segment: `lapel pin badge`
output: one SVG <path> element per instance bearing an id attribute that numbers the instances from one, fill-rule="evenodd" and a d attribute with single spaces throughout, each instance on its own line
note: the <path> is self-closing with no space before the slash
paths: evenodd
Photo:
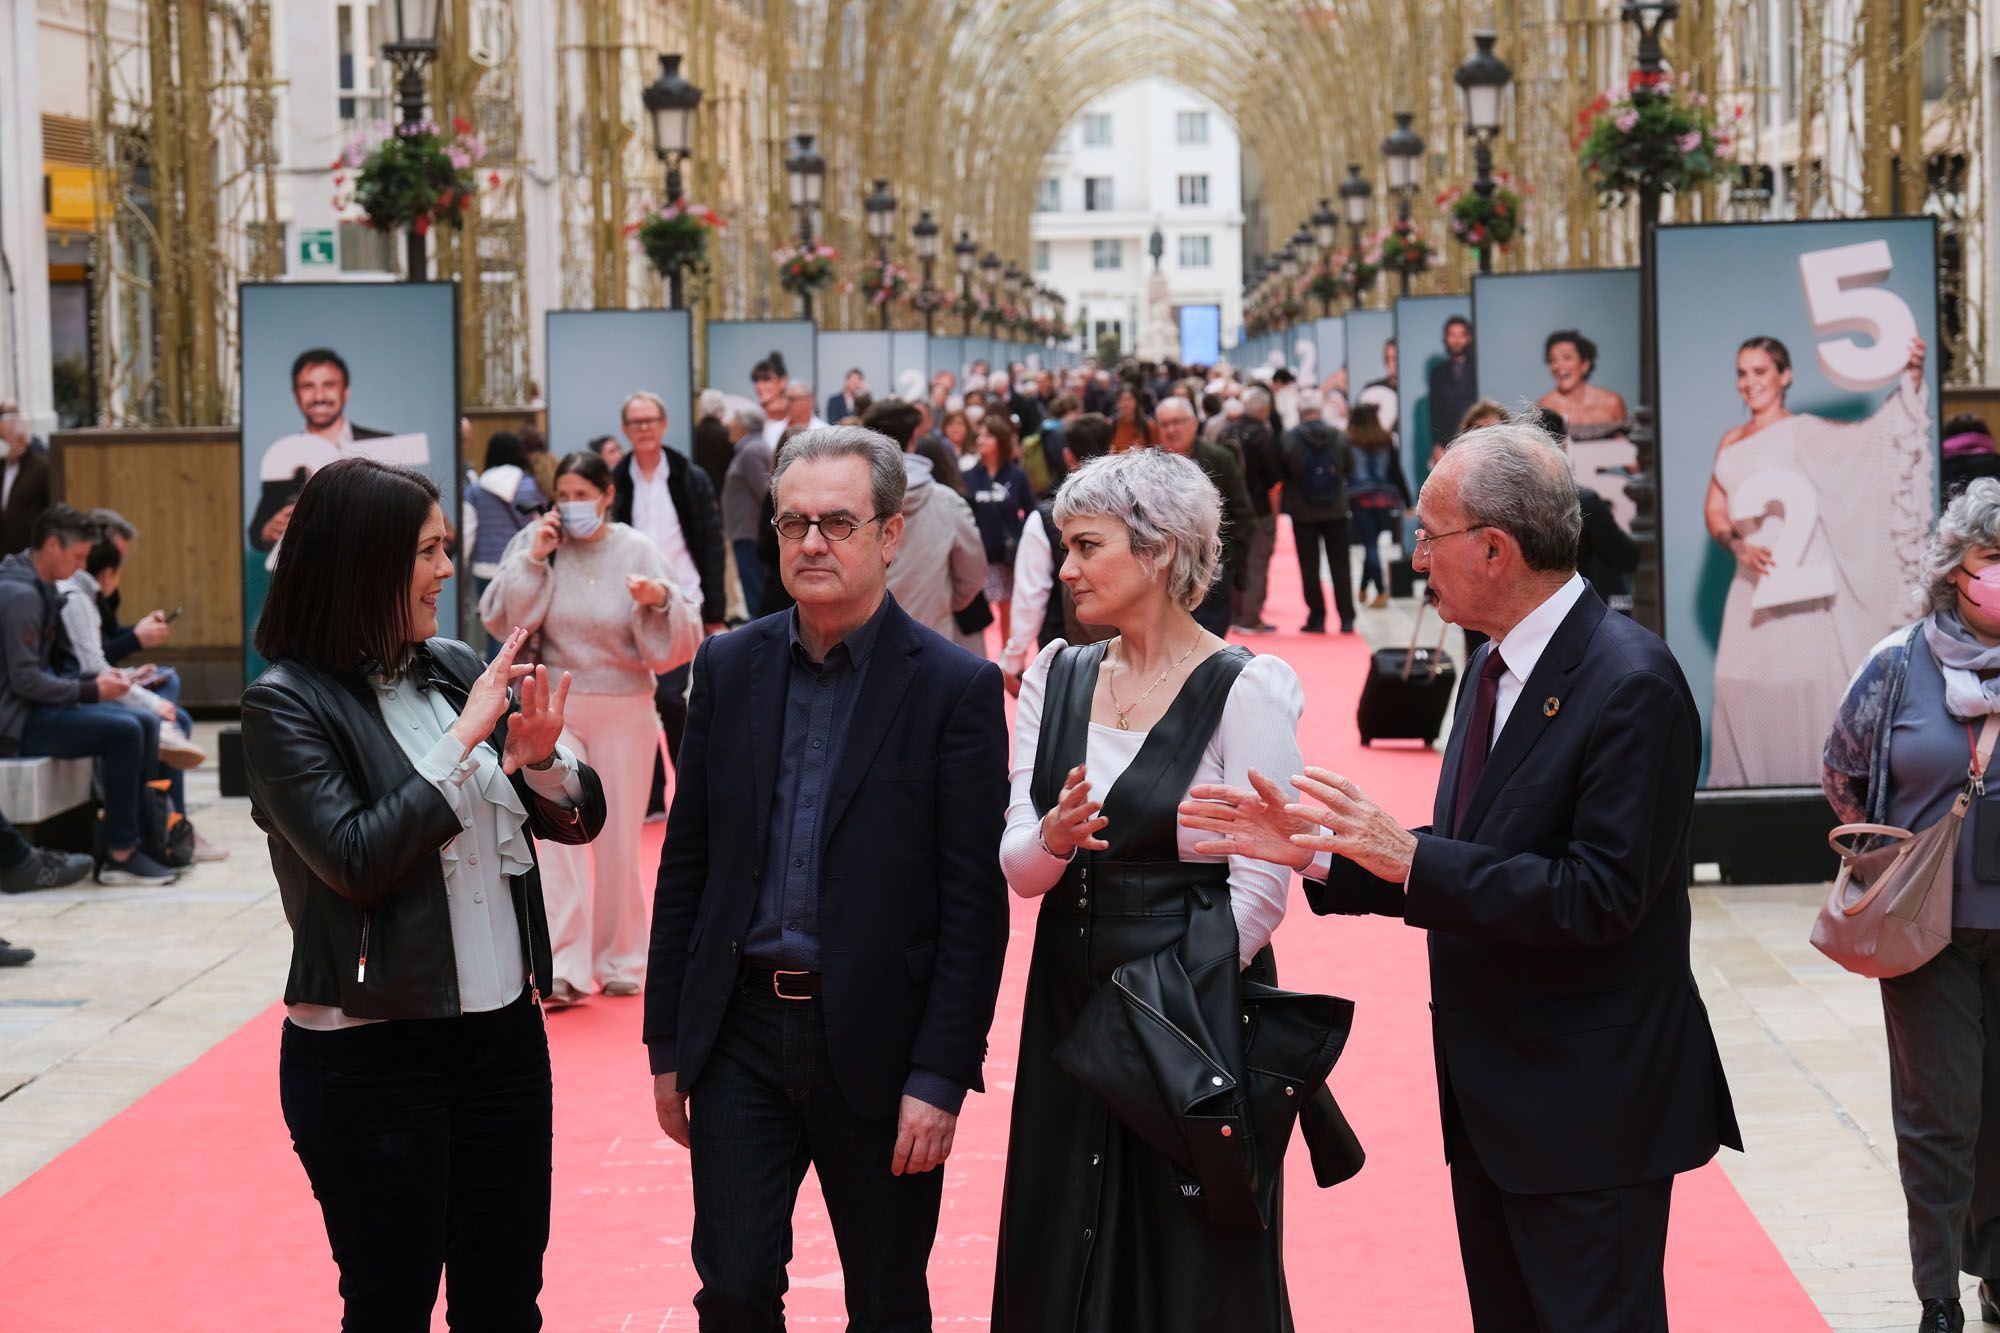
<path id="1" fill-rule="evenodd" d="M 1542 710 L 1546 718 L 1555 718 L 1559 712 L 1561 705 L 1559 698 L 1551 696 L 1545 700 Z"/>

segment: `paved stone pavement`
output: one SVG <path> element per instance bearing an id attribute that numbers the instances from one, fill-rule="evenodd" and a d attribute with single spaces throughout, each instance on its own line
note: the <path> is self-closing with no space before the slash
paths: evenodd
<path id="1" fill-rule="evenodd" d="M 230 860 L 199 867 L 166 889 L 76 889 L 0 897 L 0 935 L 39 950 L 28 968 L 0 970 L 0 1191 L 10 1188 L 271 1004 L 280 995 L 290 942 L 263 845 L 243 800 L 220 799 L 213 765 L 189 774 L 190 811 L 206 836 L 232 849 Z M 1714 1021 L 1750 1152 L 1725 1154 L 1725 1168 L 1833 1328 L 1846 1333 L 1901 1333 L 1915 1324 L 1888 1106 L 1886 1051 L 1876 987 L 1826 963 L 1806 941 L 1821 886 L 1695 889 L 1694 969 Z M 1361 631 L 1374 643 L 1408 642 L 1409 611 L 1397 606 L 1362 612 Z M 213 753 L 215 726 L 205 723 L 197 733 Z"/>

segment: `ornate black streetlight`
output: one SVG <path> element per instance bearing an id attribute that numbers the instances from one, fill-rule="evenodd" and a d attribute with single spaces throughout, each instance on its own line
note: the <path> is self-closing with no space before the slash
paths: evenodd
<path id="1" fill-rule="evenodd" d="M 396 72 L 396 86 L 402 126 L 413 126 L 423 120 L 426 101 L 425 72 L 439 54 L 438 28 L 440 16 L 440 0 L 392 0 L 394 38 L 383 45 L 383 53 Z M 406 234 L 406 280 L 421 281 L 428 279 L 428 259 L 425 233 L 412 226 Z"/>
<path id="2" fill-rule="evenodd" d="M 1493 53 L 1497 35 L 1488 29 L 1474 32 L 1475 52 L 1456 68 L 1454 78 L 1461 91 L 1467 130 L 1475 140 L 1475 194 L 1489 200 L 1495 189 L 1491 143 L 1502 129 L 1504 118 L 1504 94 L 1513 77 L 1510 68 Z M 1490 228 L 1487 239 L 1479 245 L 1479 271 L 1485 273 L 1492 272 Z"/>
<path id="3" fill-rule="evenodd" d="M 643 90 L 642 100 L 651 120 L 655 152 L 665 168 L 665 202 L 671 206 L 683 198 L 681 167 L 691 152 L 694 117 L 704 94 L 680 74 L 681 54 L 663 54 L 659 56 L 660 75 Z M 683 306 L 683 273 L 677 266 L 669 272 L 669 307 L 677 310 Z"/>
<path id="4" fill-rule="evenodd" d="M 962 230 L 953 247 L 954 260 L 960 277 L 963 321 L 962 335 L 969 338 L 972 333 L 972 281 L 977 262 L 978 248 L 966 230 Z"/>
<path id="5" fill-rule="evenodd" d="M 1364 178 L 1360 164 L 1349 163 L 1346 176 L 1338 188 L 1343 214 L 1349 230 L 1356 282 L 1352 295 L 1354 308 L 1361 308 L 1365 303 L 1359 282 L 1361 242 L 1362 231 L 1367 222 L 1373 186 Z"/>
<path id="6" fill-rule="evenodd" d="M 924 310 L 926 335 L 934 334 L 936 293 L 934 282 L 934 266 L 939 250 L 940 229 L 929 210 L 922 210 L 919 218 L 912 231 L 916 251 L 922 267 L 922 289 L 925 295 Z"/>
<path id="7" fill-rule="evenodd" d="M 1322 197 L 1310 219 L 1313 241 L 1318 253 L 1320 266 L 1330 274 L 1332 270 L 1331 254 L 1338 237 L 1339 215 L 1333 211 L 1330 198 Z M 1331 283 L 1322 290 L 1322 317 L 1330 317 L 1332 298 Z"/>
<path id="8" fill-rule="evenodd" d="M 1412 130 L 1413 113 L 1398 112 L 1393 114 L 1397 126 L 1385 140 L 1382 146 L 1390 191 L 1397 197 L 1397 218 L 1400 223 L 1408 223 L 1411 219 L 1413 196 L 1421 182 L 1424 141 Z M 1399 266 L 1400 295 L 1410 295 L 1411 275 L 1408 269 Z"/>
<path id="9" fill-rule="evenodd" d="M 813 217 L 821 203 L 826 167 L 825 159 L 814 149 L 815 135 L 799 134 L 794 136 L 792 153 L 784 161 L 789 183 L 791 205 L 798 212 L 801 246 L 810 246 L 814 238 Z M 800 293 L 802 316 L 809 320 L 813 318 L 812 293 L 808 290 Z"/>
<path id="10" fill-rule="evenodd" d="M 875 240 L 885 289 L 887 284 L 887 268 L 897 202 L 885 179 L 876 178 L 872 192 L 864 199 L 863 204 L 868 234 Z M 891 326 L 891 301 L 883 299 L 880 309 L 881 329 L 888 330 Z"/>

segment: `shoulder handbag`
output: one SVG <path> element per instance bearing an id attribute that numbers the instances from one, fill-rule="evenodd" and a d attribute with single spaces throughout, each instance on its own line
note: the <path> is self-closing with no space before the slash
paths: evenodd
<path id="1" fill-rule="evenodd" d="M 1967 785 L 1944 816 L 1920 832 L 1874 823 L 1842 824 L 1828 835 L 1842 865 L 1810 934 L 1813 945 L 1848 971 L 1871 978 L 1899 977 L 1915 970 L 1940 953 L 1951 937 L 1953 879 L 1963 822 L 1972 801 L 1984 793 L 1984 775 L 2000 733 L 2000 715 L 1989 715 L 1974 742 L 1969 723 L 1967 729 L 1972 758 Z M 1866 851 L 1846 839 L 1874 839 Z"/>

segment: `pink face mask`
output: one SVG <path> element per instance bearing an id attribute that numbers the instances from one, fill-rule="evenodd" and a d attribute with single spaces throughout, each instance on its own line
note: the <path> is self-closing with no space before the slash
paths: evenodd
<path id="1" fill-rule="evenodd" d="M 1976 572 L 1960 567 L 1968 576 L 1968 583 L 1962 586 L 1964 594 L 1971 603 L 1980 610 L 1991 613 L 2000 613 L 2000 564 L 1994 564 Z"/>

